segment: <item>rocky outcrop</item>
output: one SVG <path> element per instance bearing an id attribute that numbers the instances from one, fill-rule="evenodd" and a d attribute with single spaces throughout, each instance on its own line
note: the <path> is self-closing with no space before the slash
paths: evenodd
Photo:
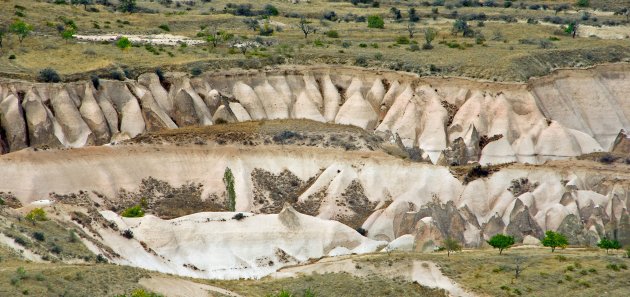
<path id="1" fill-rule="evenodd" d="M 618 154 L 620 154 L 630 156 L 630 136 L 626 131 L 622 129 L 617 136 L 613 142 L 611 150 L 611 152 Z"/>
<path id="2" fill-rule="evenodd" d="M 100 80 L 98 91 L 87 83 L 74 83 L 62 85 L 34 84 L 7 80 L 0 82 L 0 123 L 6 148 L 11 151 L 39 145 L 77 147 L 133 137 L 145 132 L 186 126 L 211 125 L 215 119 L 224 122 L 294 118 L 353 125 L 371 131 L 398 134 L 405 147 L 422 149 L 423 157 L 436 163 L 443 154 L 445 164 L 464 164 L 477 161 L 486 164 L 517 162 L 540 163 L 550 159 L 567 158 L 611 148 L 622 153 L 626 151 L 624 138 L 617 133 L 622 129 L 630 129 L 626 116 L 630 111 L 623 102 L 623 78 L 629 70 L 621 66 L 602 66 L 594 69 L 560 73 L 525 84 L 497 84 L 461 79 L 420 78 L 409 74 L 390 72 L 373 72 L 348 68 L 328 69 L 285 70 L 264 72 L 232 72 L 228 74 L 206 74 L 191 79 L 181 73 L 169 73 L 164 80 L 151 73 L 141 75 L 137 81 L 118 81 Z M 583 89 L 586 84 L 602 92 L 575 92 L 567 87 Z M 584 111 L 592 102 L 598 102 L 595 112 Z"/>

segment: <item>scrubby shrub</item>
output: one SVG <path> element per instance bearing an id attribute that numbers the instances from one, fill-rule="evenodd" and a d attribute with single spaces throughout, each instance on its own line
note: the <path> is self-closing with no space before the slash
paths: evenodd
<path id="1" fill-rule="evenodd" d="M 614 271 L 620 271 L 620 268 L 617 264 L 611 263 L 606 266 L 606 268 L 607 268 Z"/>
<path id="2" fill-rule="evenodd" d="M 133 218 L 142 217 L 146 214 L 140 205 L 135 205 L 135 206 L 125 209 L 121 214 L 122 217 L 128 217 Z"/>
<path id="3" fill-rule="evenodd" d="M 323 18 L 330 21 L 336 21 L 338 18 L 335 12 L 333 11 L 327 11 L 323 13 Z"/>
<path id="4" fill-rule="evenodd" d="M 61 81 L 60 75 L 57 72 L 57 71 L 51 68 L 46 68 L 41 70 L 40 71 L 38 77 L 39 81 L 51 83 L 57 83 Z"/>
<path id="5" fill-rule="evenodd" d="M 28 220 L 32 222 L 39 221 L 45 221 L 47 220 L 47 216 L 45 210 L 41 208 L 36 208 L 32 210 L 24 217 Z"/>
<path id="6" fill-rule="evenodd" d="M 116 80 L 123 81 L 125 80 L 125 76 L 124 72 L 121 71 L 117 69 L 115 69 L 110 72 L 110 78 Z"/>
<path id="7" fill-rule="evenodd" d="M 239 221 L 243 219 L 244 218 L 245 218 L 244 214 L 242 213 L 238 213 L 236 214 L 231 218 L 238 221 Z"/>
<path id="8" fill-rule="evenodd" d="M 368 16 L 367 20 L 368 22 L 368 28 L 372 28 L 383 29 L 384 27 L 384 22 L 382 18 L 380 16 L 376 15 L 371 15 L 373 16 Z"/>
<path id="9" fill-rule="evenodd" d="M 451 257 L 450 256 L 450 253 L 456 251 L 460 251 L 462 248 L 461 244 L 455 239 L 448 237 L 443 242 L 443 246 L 444 248 L 447 252 L 447 256 Z"/>
<path id="10" fill-rule="evenodd" d="M 126 238 L 129 239 L 135 238 L 134 237 L 133 231 L 129 230 L 131 229 L 127 229 L 123 231 L 121 235 Z"/>
<path id="11" fill-rule="evenodd" d="M 61 254 L 63 251 L 62 247 L 58 245 L 55 243 L 50 250 L 52 253 L 57 254 Z"/>
<path id="12" fill-rule="evenodd" d="M 368 58 L 364 56 L 357 56 L 355 59 L 355 65 L 363 67 L 366 67 L 368 64 Z"/>
<path id="13" fill-rule="evenodd" d="M 108 262 L 106 258 L 101 254 L 98 254 L 96 257 L 96 263 L 106 263 Z"/>
<path id="14" fill-rule="evenodd" d="M 166 24 L 162 24 L 157 27 L 165 31 L 170 32 L 170 27 Z"/>
<path id="15" fill-rule="evenodd" d="M 368 232 L 367 230 L 361 227 L 360 227 L 356 229 L 357 232 L 363 236 L 367 236 L 367 232 Z"/>
<path id="16" fill-rule="evenodd" d="M 98 89 L 100 85 L 100 78 L 96 75 L 91 75 L 90 80 L 91 78 L 92 85 L 93 83 L 94 88 L 98 90 Z"/>
<path id="17" fill-rule="evenodd" d="M 20 236 L 16 236 L 14 239 L 14 242 L 19 245 L 26 247 L 30 246 L 30 241 Z"/>
<path id="18" fill-rule="evenodd" d="M 259 35 L 264 36 L 269 36 L 273 35 L 274 31 L 273 27 L 268 23 L 270 22 L 265 22 L 263 25 L 258 28 L 259 32 Z"/>
<path id="19" fill-rule="evenodd" d="M 326 32 L 326 36 L 330 38 L 339 38 L 339 34 L 338 32 L 334 30 L 331 30 Z"/>
<path id="20" fill-rule="evenodd" d="M 79 242 L 79 238 L 75 231 L 74 230 L 70 230 L 69 233 L 68 241 L 72 243 L 76 243 Z"/>
<path id="21" fill-rule="evenodd" d="M 396 39 L 396 44 L 409 44 L 410 42 L 409 38 L 405 36 L 401 36 Z"/>
<path id="22" fill-rule="evenodd" d="M 598 161 L 601 163 L 607 164 L 611 164 L 611 163 L 615 162 L 616 158 L 611 154 L 608 153 L 600 157 Z"/>
<path id="23" fill-rule="evenodd" d="M 265 15 L 272 16 L 277 16 L 279 13 L 278 9 L 274 6 L 271 4 L 266 4 L 263 8 L 263 12 Z"/>
<path id="24" fill-rule="evenodd" d="M 43 232 L 33 232 L 33 238 L 37 240 L 38 241 L 43 241 L 45 240 L 45 236 Z"/>
<path id="25" fill-rule="evenodd" d="M 577 0 L 576 5 L 576 6 L 581 7 L 589 7 L 590 5 L 590 1 L 588 0 Z"/>
<path id="26" fill-rule="evenodd" d="M 198 66 L 194 66 L 190 71 L 192 76 L 198 76 L 202 74 L 203 72 L 203 70 Z"/>
<path id="27" fill-rule="evenodd" d="M 488 167 L 483 167 L 480 165 L 475 165 L 469 170 L 464 178 L 464 182 L 467 183 L 476 179 L 479 178 L 487 177 L 490 173 Z"/>

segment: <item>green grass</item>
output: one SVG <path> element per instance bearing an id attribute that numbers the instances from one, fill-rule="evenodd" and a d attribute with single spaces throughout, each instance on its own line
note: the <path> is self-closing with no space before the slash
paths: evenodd
<path id="1" fill-rule="evenodd" d="M 0 231 L 5 235 L 11 238 L 18 244 L 31 250 L 45 259 L 50 261 L 71 260 L 94 261 L 96 256 L 89 250 L 83 244 L 79 238 L 80 230 L 71 227 L 62 225 L 55 220 L 37 221 L 29 221 L 18 216 L 9 215 L 0 216 Z"/>
<path id="2" fill-rule="evenodd" d="M 548 248 L 518 248 L 505 251 L 500 256 L 497 250 L 466 250 L 447 257 L 445 253 L 408 254 L 396 253 L 389 255 L 371 255 L 367 257 L 360 257 L 360 262 L 382 265 L 388 261 L 409 261 L 414 259 L 435 261 L 442 269 L 443 273 L 467 289 L 475 293 L 491 296 L 517 296 L 521 294 L 527 296 L 626 296 L 630 283 L 630 270 L 621 268 L 621 266 L 630 264 L 630 259 L 622 257 L 623 252 L 617 252 L 613 255 L 606 255 L 605 251 L 592 249 L 575 249 L 557 250 L 552 254 Z M 515 278 L 516 258 L 522 258 L 521 267 L 524 267 L 519 278 Z"/>

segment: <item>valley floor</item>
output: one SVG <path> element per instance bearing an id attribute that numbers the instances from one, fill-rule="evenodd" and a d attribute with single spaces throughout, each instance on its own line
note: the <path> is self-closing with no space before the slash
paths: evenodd
<path id="1" fill-rule="evenodd" d="M 300 296 L 308 290 L 318 296 L 448 296 L 445 291 L 422 286 L 425 282 L 435 281 L 438 286 L 445 286 L 436 275 L 426 273 L 414 277 L 407 268 L 411 263 L 419 261 L 424 268 L 435 263 L 454 286 L 461 286 L 466 292 L 458 296 L 626 296 L 630 282 L 629 259 L 617 250 L 608 255 L 602 250 L 571 248 L 552 253 L 548 248 L 520 247 L 505 251 L 503 255 L 499 255 L 497 250 L 484 249 L 466 250 L 447 256 L 445 252 L 427 253 L 400 252 L 371 254 L 333 258 L 324 258 L 310 264 L 286 268 L 272 276 L 259 280 L 237 280 L 227 281 L 188 279 L 151 272 L 136 268 L 107 264 L 74 265 L 55 263 L 37 263 L 20 260 L 18 255 L 1 246 L 2 259 L 0 273 L 0 296 L 113 296 L 139 289 L 150 290 L 165 296 L 270 296 L 284 290 Z M 517 263 L 522 271 L 516 279 L 515 272 Z"/>

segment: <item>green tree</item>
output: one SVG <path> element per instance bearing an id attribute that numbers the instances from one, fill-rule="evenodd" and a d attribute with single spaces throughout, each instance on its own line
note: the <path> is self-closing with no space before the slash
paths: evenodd
<path id="1" fill-rule="evenodd" d="M 119 38 L 117 42 L 116 41 L 116 46 L 122 50 L 124 50 L 131 47 L 131 42 L 128 38 L 123 36 L 124 37 Z"/>
<path id="2" fill-rule="evenodd" d="M 443 246 L 447 251 L 447 256 L 450 257 L 450 253 L 456 251 L 460 251 L 462 248 L 461 244 L 455 239 L 448 237 L 443 242 Z"/>
<path id="3" fill-rule="evenodd" d="M 616 240 L 611 240 L 605 237 L 598 242 L 597 246 L 600 248 L 605 249 L 607 254 L 608 254 L 610 249 L 616 249 L 614 250 L 620 249 L 622 248 L 621 244 Z"/>
<path id="4" fill-rule="evenodd" d="M 32 26 L 28 24 L 21 20 L 15 20 L 10 26 L 10 31 L 17 35 L 20 43 L 32 32 L 33 28 Z"/>
<path id="5" fill-rule="evenodd" d="M 299 24 L 299 27 L 303 33 L 305 37 L 305 40 L 308 36 L 308 34 L 312 33 L 315 29 L 315 28 L 311 26 L 309 21 L 307 21 L 305 17 L 301 17 Z"/>
<path id="6" fill-rule="evenodd" d="M 214 28 L 209 34 L 207 37 L 207 42 L 212 43 L 213 47 L 217 47 L 220 43 L 226 42 L 234 38 L 234 35 L 230 33 L 223 31 L 218 31 Z"/>
<path id="7" fill-rule="evenodd" d="M 542 241 L 543 246 L 547 247 L 551 247 L 552 252 L 554 252 L 557 247 L 564 248 L 568 245 L 568 241 L 564 235 L 563 234 L 552 231 L 546 231 L 545 236 Z"/>
<path id="8" fill-rule="evenodd" d="M 510 248 L 515 242 L 514 237 L 502 234 L 497 234 L 493 236 L 486 242 L 494 248 L 498 248 L 500 252 L 500 256 L 501 255 L 503 250 Z"/>
<path id="9" fill-rule="evenodd" d="M 136 0 L 120 0 L 118 8 L 120 11 L 132 13 L 136 11 L 137 9 L 137 7 Z"/>
<path id="10" fill-rule="evenodd" d="M 47 216 L 45 210 L 42 208 L 36 208 L 32 210 L 24 217 L 28 220 L 34 223 L 34 222 L 39 221 L 45 221 L 47 220 Z"/>
<path id="11" fill-rule="evenodd" d="M 380 16 L 376 15 L 371 15 L 370 17 L 369 15 L 367 19 L 368 23 L 368 28 L 374 28 L 383 29 L 384 27 L 384 22 L 382 18 Z"/>
<path id="12" fill-rule="evenodd" d="M 235 211 L 236 197 L 234 186 L 235 184 L 234 177 L 230 168 L 228 166 L 225 170 L 223 180 L 226 187 L 227 198 L 228 208 L 229 211 Z"/>
<path id="13" fill-rule="evenodd" d="M 424 30 L 425 44 L 426 48 L 430 48 L 432 47 L 431 44 L 434 39 L 435 39 L 437 35 L 437 31 L 434 28 L 428 27 Z"/>

